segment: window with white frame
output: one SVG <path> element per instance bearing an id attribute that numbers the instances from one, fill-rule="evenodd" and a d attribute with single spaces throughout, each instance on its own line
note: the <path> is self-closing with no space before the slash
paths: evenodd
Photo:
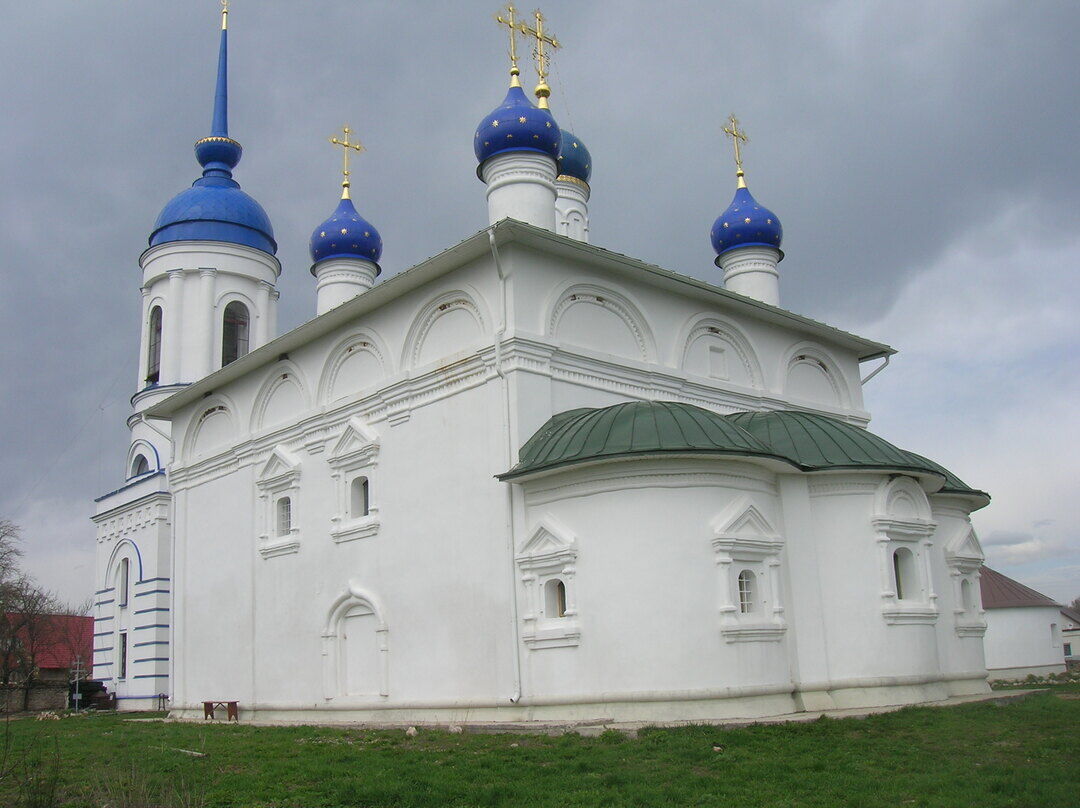
<path id="1" fill-rule="evenodd" d="M 522 641 L 532 650 L 559 647 L 573 647 L 580 643 L 580 630 L 575 589 L 577 550 L 576 538 L 570 532 L 546 517 L 533 531 L 516 556 L 522 590 Z"/>
<path id="2" fill-rule="evenodd" d="M 148 385 L 158 383 L 160 376 L 163 311 L 161 306 L 154 306 L 151 310 L 148 324 L 147 341 L 147 371 L 145 380 Z"/>
<path id="3" fill-rule="evenodd" d="M 247 307 L 239 301 L 232 301 L 225 308 L 222 321 L 222 350 L 221 363 L 222 367 L 249 353 L 249 337 L 250 317 Z"/>
<path id="4" fill-rule="evenodd" d="M 266 558 L 298 552 L 300 545 L 299 516 L 298 511 L 300 475 L 300 459 L 281 445 L 273 450 L 257 476 L 256 485 L 262 512 L 262 526 L 257 538 L 259 553 Z"/>
<path id="5" fill-rule="evenodd" d="M 954 630 L 957 635 L 963 637 L 984 637 L 987 625 L 980 605 L 979 572 L 985 557 L 971 524 L 963 524 L 945 544 L 945 560 L 953 585 L 952 594 L 954 601 Z"/>
<path id="6" fill-rule="evenodd" d="M 712 521 L 714 533 L 712 543 L 717 570 L 720 631 L 727 643 L 742 642 L 780 641 L 786 629 L 780 590 L 780 556 L 784 543 L 764 515 L 761 508 L 747 496 L 740 496 Z"/>
<path id="7" fill-rule="evenodd" d="M 343 432 L 334 445 L 327 461 L 336 484 L 338 505 L 336 512 L 331 518 L 331 538 L 338 543 L 371 537 L 377 534 L 380 524 L 375 476 L 377 469 L 377 459 L 380 445 L 377 434 L 359 418 L 353 417 L 346 424 Z"/>
<path id="8" fill-rule="evenodd" d="M 881 482 L 875 495 L 875 514 L 872 519 L 874 538 L 877 543 L 883 617 L 888 624 L 924 624 L 936 622 L 938 617 L 937 598 L 930 572 L 931 554 L 936 524 L 931 518 L 930 504 L 919 483 L 912 478 L 898 475 Z"/>

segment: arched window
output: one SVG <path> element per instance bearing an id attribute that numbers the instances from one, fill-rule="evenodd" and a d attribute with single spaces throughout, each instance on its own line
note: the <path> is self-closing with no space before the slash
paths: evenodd
<path id="1" fill-rule="evenodd" d="M 739 573 L 738 580 L 739 606 L 740 613 L 745 614 L 749 614 L 753 612 L 754 608 L 754 588 L 755 576 L 753 572 L 749 570 L 744 570 Z"/>
<path id="2" fill-rule="evenodd" d="M 140 454 L 135 457 L 133 462 L 130 477 L 136 477 L 148 473 L 150 469 L 147 458 L 144 455 Z"/>
<path id="3" fill-rule="evenodd" d="M 148 384 L 155 384 L 159 381 L 160 375 L 161 346 L 162 334 L 162 320 L 163 314 L 161 306 L 154 306 L 150 313 L 148 329 L 147 374 L 145 380 Z"/>
<path id="4" fill-rule="evenodd" d="M 233 301 L 226 306 L 223 318 L 222 367 L 249 353 L 249 314 L 245 305 L 237 301 Z"/>
<path id="5" fill-rule="evenodd" d="M 961 595 L 962 607 L 965 612 L 970 612 L 974 611 L 975 607 L 972 584 L 967 578 L 961 581 Z"/>
<path id="6" fill-rule="evenodd" d="M 354 519 L 369 515 L 369 480 L 365 477 L 358 477 L 353 479 L 350 485 L 350 516 Z"/>
<path id="7" fill-rule="evenodd" d="M 118 606 L 122 607 L 126 607 L 128 603 L 129 595 L 130 560 L 124 557 L 120 562 L 116 584 L 117 588 L 117 598 Z"/>
<path id="8" fill-rule="evenodd" d="M 564 582 L 556 577 L 546 582 L 544 587 L 545 601 L 545 616 L 549 618 L 561 618 L 566 616 L 566 591 Z"/>
<path id="9" fill-rule="evenodd" d="M 918 580 L 914 555 L 909 549 L 901 547 L 893 553 L 893 567 L 896 591 L 896 596 L 898 600 L 917 598 L 918 594 Z"/>
<path id="10" fill-rule="evenodd" d="M 278 536 L 286 536 L 290 534 L 292 527 L 292 517 L 291 498 L 287 496 L 279 498 L 276 505 L 276 532 Z"/>

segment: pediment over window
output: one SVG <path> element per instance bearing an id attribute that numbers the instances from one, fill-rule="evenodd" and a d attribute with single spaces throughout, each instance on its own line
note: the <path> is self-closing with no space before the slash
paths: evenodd
<path id="1" fill-rule="evenodd" d="M 576 537 L 566 529 L 546 519 L 540 522 L 517 554 L 517 562 L 524 568 L 549 565 L 556 563 L 571 563 L 576 557 L 577 552 Z"/>
<path id="2" fill-rule="evenodd" d="M 296 455 L 278 445 L 273 451 L 258 474 L 256 480 L 260 487 L 273 486 L 277 484 L 290 481 L 299 476 L 301 463 L 300 459 Z"/>
<path id="3" fill-rule="evenodd" d="M 965 563 L 976 566 L 981 565 L 986 558 L 974 530 L 970 525 L 964 525 L 947 544 L 945 550 L 947 559 L 950 563 L 961 564 Z"/>
<path id="4" fill-rule="evenodd" d="M 776 553 L 782 544 L 779 533 L 749 497 L 744 495 L 735 500 L 718 516 L 712 522 L 714 537 L 711 543 L 717 552 L 732 554 L 736 557 L 744 558 L 768 555 Z"/>
<path id="5" fill-rule="evenodd" d="M 329 464 L 333 467 L 364 465 L 371 463 L 377 457 L 380 447 L 379 436 L 373 429 L 357 417 L 353 417 L 348 420 L 344 431 L 335 444 L 328 459 Z"/>

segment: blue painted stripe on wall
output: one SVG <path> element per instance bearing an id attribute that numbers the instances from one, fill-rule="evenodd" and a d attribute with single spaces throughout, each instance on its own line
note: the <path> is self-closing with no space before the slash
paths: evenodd
<path id="1" fill-rule="evenodd" d="M 148 578 L 142 579 L 137 582 L 137 585 L 154 582 L 166 581 L 170 581 L 172 579 L 168 577 L 157 577 L 153 578 Z"/>
<path id="2" fill-rule="evenodd" d="M 95 653 L 111 651 L 113 650 L 113 647 L 109 646 L 111 647 L 98 648 L 94 648 L 93 651 Z"/>
<path id="3" fill-rule="evenodd" d="M 169 645 L 169 640 L 161 640 L 159 641 L 147 641 L 136 643 L 135 642 L 133 647 L 142 647 L 156 645 Z"/>
<path id="4" fill-rule="evenodd" d="M 110 630 L 111 631 L 97 632 L 92 635 L 95 637 L 110 635 L 114 633 L 114 632 Z"/>
<path id="5" fill-rule="evenodd" d="M 112 663 L 110 662 L 101 662 L 103 663 L 94 662 L 92 666 L 96 668 L 99 667 L 107 667 L 112 665 Z"/>
<path id="6" fill-rule="evenodd" d="M 169 661 L 169 657 L 158 657 L 154 658 L 147 658 L 135 659 L 133 663 L 139 663 L 161 661 Z"/>
<path id="7" fill-rule="evenodd" d="M 156 612 L 168 612 L 171 610 L 167 607 L 153 607 L 148 609 L 137 610 L 134 612 L 136 615 L 149 613 Z"/>
<path id="8" fill-rule="evenodd" d="M 141 630 L 155 628 L 169 628 L 168 624 L 152 624 L 148 625 L 135 627 L 134 631 L 135 630 Z"/>
<path id="9" fill-rule="evenodd" d="M 115 602 L 115 599 L 110 599 L 106 600 L 95 602 L 95 607 L 110 604 Z"/>
<path id="10" fill-rule="evenodd" d="M 170 594 L 172 590 L 164 589 L 156 589 L 135 594 L 135 597 L 139 597 L 156 594 Z"/>
<path id="11" fill-rule="evenodd" d="M 116 696 L 117 700 L 157 700 L 161 694 L 154 694 L 150 695 L 134 695 Z"/>
<path id="12" fill-rule="evenodd" d="M 96 617 L 95 620 L 97 622 L 102 622 L 111 621 L 115 618 L 112 616 L 107 616 L 103 617 Z"/>
<path id="13" fill-rule="evenodd" d="M 101 590 L 99 590 L 94 593 L 95 595 L 99 595 L 114 591 L 115 587 L 111 587 Z"/>
<path id="14" fill-rule="evenodd" d="M 145 675 L 137 675 L 131 678 L 137 679 L 154 678 L 168 678 L 168 674 L 147 674 Z"/>

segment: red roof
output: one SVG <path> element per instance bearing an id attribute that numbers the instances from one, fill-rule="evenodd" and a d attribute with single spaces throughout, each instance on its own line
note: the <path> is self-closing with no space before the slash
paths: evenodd
<path id="1" fill-rule="evenodd" d="M 83 670 L 90 675 L 93 658 L 93 632 L 94 620 L 92 616 L 69 615 L 43 615 L 33 635 L 34 655 L 34 664 L 41 669 L 72 669 L 76 657 L 81 657 Z M 28 644 L 26 626 L 20 626 L 17 630 L 17 635 L 24 644 Z M 6 617 L 13 622 L 18 622 L 18 615 L 10 614 Z"/>
<path id="2" fill-rule="evenodd" d="M 982 566 L 980 576 L 980 585 L 983 607 L 988 609 L 1014 607 L 1059 606 L 1054 600 L 986 566 Z"/>

